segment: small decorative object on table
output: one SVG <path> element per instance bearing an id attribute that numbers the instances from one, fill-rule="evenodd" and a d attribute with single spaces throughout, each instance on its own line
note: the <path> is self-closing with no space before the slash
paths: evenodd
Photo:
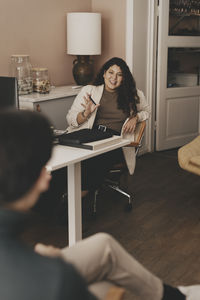
<path id="1" fill-rule="evenodd" d="M 48 69 L 46 68 L 34 68 L 32 69 L 33 75 L 33 91 L 36 92 L 43 94 L 51 92 L 50 91 L 50 82 L 49 78 Z"/>
<path id="2" fill-rule="evenodd" d="M 33 89 L 32 71 L 32 67 L 29 60 L 29 55 L 12 55 L 11 58 L 11 76 L 16 77 L 18 81 L 18 91 L 19 95 L 22 95 L 32 93 Z"/>

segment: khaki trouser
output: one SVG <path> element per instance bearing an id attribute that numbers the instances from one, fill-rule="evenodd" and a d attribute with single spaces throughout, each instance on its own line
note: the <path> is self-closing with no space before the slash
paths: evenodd
<path id="1" fill-rule="evenodd" d="M 128 290 L 139 299 L 144 300 L 161 300 L 163 293 L 163 284 L 161 280 L 147 270 L 130 255 L 125 250 L 116 240 L 106 233 L 98 233 L 77 243 L 71 247 L 62 248 L 62 257 L 65 261 L 70 262 L 76 267 L 88 283 L 90 289 L 99 299 L 103 299 L 106 292 L 110 283 L 120 286 Z M 105 280 L 109 284 L 105 285 L 97 284 Z"/>

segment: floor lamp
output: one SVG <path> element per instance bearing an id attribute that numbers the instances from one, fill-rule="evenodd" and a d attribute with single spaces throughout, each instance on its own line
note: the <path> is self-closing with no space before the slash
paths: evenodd
<path id="1" fill-rule="evenodd" d="M 79 13 L 67 13 L 67 54 L 78 56 L 73 62 L 73 74 L 75 81 L 78 85 L 86 85 L 92 81 L 94 74 L 93 60 L 90 59 L 90 55 L 101 55 L 101 13 L 89 13 L 81 12 Z"/>

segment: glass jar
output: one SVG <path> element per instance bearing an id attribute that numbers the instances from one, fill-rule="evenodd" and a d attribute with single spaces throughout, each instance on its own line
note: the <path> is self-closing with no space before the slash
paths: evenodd
<path id="1" fill-rule="evenodd" d="M 48 69 L 46 68 L 34 68 L 32 69 L 33 77 L 33 91 L 36 92 L 45 94 L 50 92 L 50 82 L 49 78 Z"/>
<path id="2" fill-rule="evenodd" d="M 18 81 L 18 91 L 19 95 L 28 94 L 32 92 L 33 90 L 32 70 L 32 67 L 29 60 L 29 55 L 12 55 L 11 58 L 11 76 L 16 77 Z"/>

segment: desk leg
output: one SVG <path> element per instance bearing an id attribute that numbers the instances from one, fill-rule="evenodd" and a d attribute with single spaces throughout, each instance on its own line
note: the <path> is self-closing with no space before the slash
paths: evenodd
<path id="1" fill-rule="evenodd" d="M 68 232 L 69 246 L 73 245 L 78 241 L 82 239 L 82 215 L 81 194 L 81 163 L 79 162 L 72 165 L 69 165 L 67 169 L 68 169 Z"/>

